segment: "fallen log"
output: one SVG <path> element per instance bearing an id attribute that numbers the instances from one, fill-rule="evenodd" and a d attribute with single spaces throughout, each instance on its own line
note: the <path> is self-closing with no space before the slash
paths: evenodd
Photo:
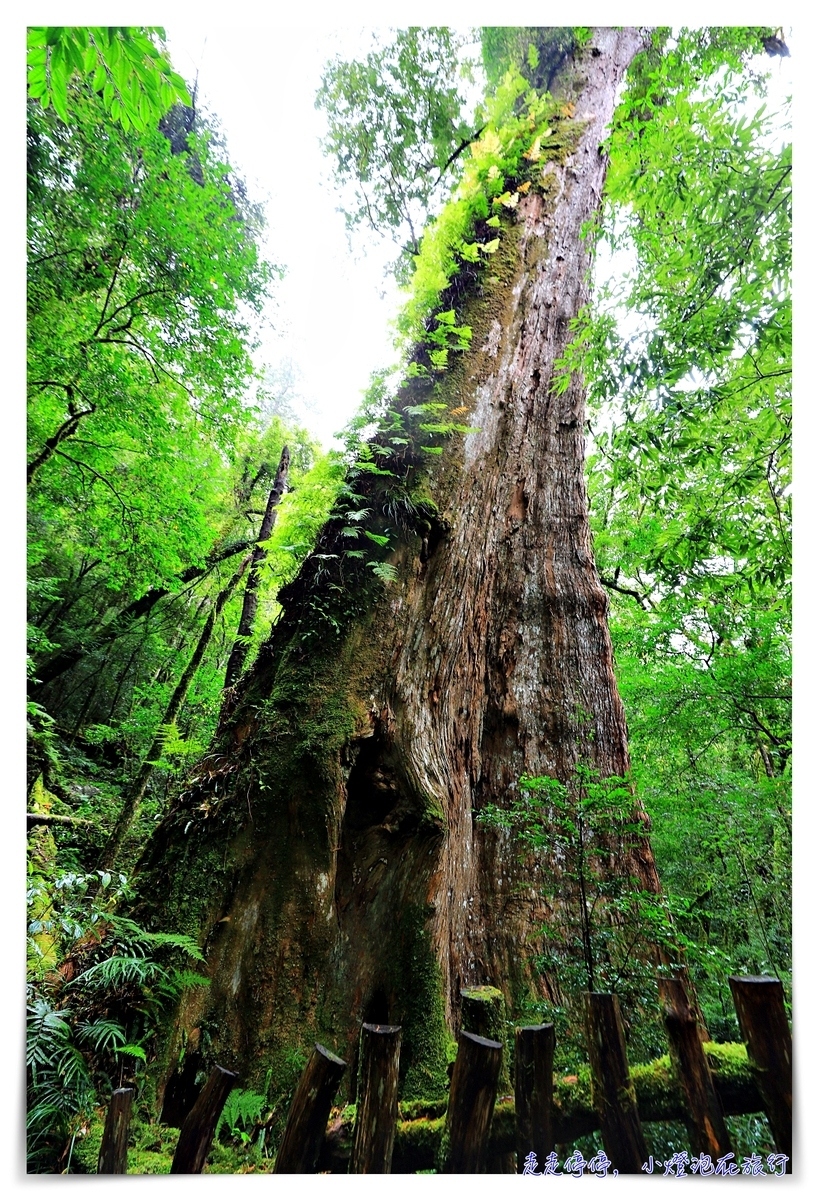
<path id="1" fill-rule="evenodd" d="M 88 819 L 65 815 L 48 813 L 33 812 L 26 812 L 27 831 L 36 826 L 58 826 L 93 829 L 97 827 L 94 822 Z"/>
<path id="2" fill-rule="evenodd" d="M 431 1102 L 415 1101 L 400 1104 L 392 1162 L 392 1175 L 434 1169 L 445 1122 L 446 1099 Z M 705 1050 L 715 1086 L 724 1114 L 729 1116 L 763 1112 L 762 1100 L 753 1078 L 745 1047 L 741 1044 L 705 1043 Z M 684 1120 L 686 1113 L 684 1092 L 673 1072 L 670 1057 L 666 1055 L 650 1063 L 633 1065 L 630 1069 L 640 1117 L 643 1122 Z M 575 1074 L 554 1079 L 554 1139 L 560 1145 L 599 1130 L 599 1122 L 591 1103 L 589 1067 L 583 1064 Z M 328 1125 L 317 1169 L 334 1173 L 347 1173 L 352 1139 L 354 1116 L 347 1110 L 335 1115 Z M 509 1153 L 515 1149 L 516 1121 L 513 1098 L 503 1097 L 496 1102 L 489 1139 L 488 1154 Z"/>

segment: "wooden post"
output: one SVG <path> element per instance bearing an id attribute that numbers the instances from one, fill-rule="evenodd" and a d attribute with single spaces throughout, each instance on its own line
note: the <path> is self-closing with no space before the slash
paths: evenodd
<path id="1" fill-rule="evenodd" d="M 326 1130 L 331 1104 L 347 1064 L 324 1047 L 316 1043 L 310 1059 L 302 1074 L 291 1105 L 285 1130 L 272 1173 L 314 1173 Z"/>
<path id="2" fill-rule="evenodd" d="M 491 985 L 481 985 L 461 990 L 461 1029 L 491 1040 L 499 1041 L 503 1047 L 503 1058 L 497 1087 L 498 1095 L 510 1095 L 512 1091 L 510 1068 L 513 1045 L 509 1035 L 505 997 L 501 990 Z M 487 1174 L 514 1174 L 516 1166 L 515 1153 L 489 1152 L 485 1167 Z"/>
<path id="3" fill-rule="evenodd" d="M 127 1174 L 127 1150 L 132 1101 L 135 1092 L 135 1088 L 119 1088 L 113 1091 L 107 1113 L 97 1166 L 97 1173 Z"/>
<path id="4" fill-rule="evenodd" d="M 729 982 L 741 1031 L 777 1149 L 792 1159 L 792 1039 L 784 1005 L 783 987 L 780 980 L 769 977 L 731 977 Z M 791 1172 L 791 1160 L 787 1165 L 787 1173 Z"/>
<path id="5" fill-rule="evenodd" d="M 505 998 L 501 990 L 491 985 L 485 985 L 461 990 L 461 1015 L 460 1028 L 484 1038 L 501 1042 L 504 1049 L 504 1054 L 498 1086 L 500 1093 L 510 1092 L 511 1088 L 509 1042 Z"/>
<path id="6" fill-rule="evenodd" d="M 401 1027 L 364 1023 L 361 1029 L 358 1098 L 349 1173 L 390 1173 L 398 1111 L 398 1076 L 401 1038 Z"/>
<path id="7" fill-rule="evenodd" d="M 641 1174 L 641 1168 L 648 1156 L 630 1075 L 619 1003 L 616 995 L 608 993 L 584 993 L 585 1016 L 592 1086 L 592 1102 L 599 1119 L 604 1147 L 614 1167 L 621 1174 Z"/>
<path id="8" fill-rule="evenodd" d="M 516 1125 L 516 1172 L 522 1174 L 526 1156 L 533 1151 L 540 1166 L 555 1147 L 553 1127 L 553 1061 L 555 1045 L 554 1025 L 550 1024 L 523 1027 L 515 1029 L 515 1103 Z"/>
<path id="9" fill-rule="evenodd" d="M 461 1032 L 451 1084 L 442 1148 L 441 1173 L 481 1173 L 485 1162 L 488 1140 L 502 1061 L 502 1043 L 467 1032 Z"/>
<path id="10" fill-rule="evenodd" d="M 171 1174 L 178 1173 L 198 1174 L 202 1172 L 212 1141 L 217 1123 L 227 1098 L 238 1078 L 237 1074 L 215 1065 L 203 1089 L 182 1125 L 170 1171 Z"/>
<path id="11" fill-rule="evenodd" d="M 690 1116 L 686 1122 L 693 1150 L 698 1154 L 705 1153 L 716 1159 L 732 1150 L 721 1107 L 701 1040 L 696 1012 L 690 1001 L 684 982 L 680 979 L 658 979 L 658 985 L 665 1026 L 668 1035 L 671 1057 L 677 1077 L 685 1096 Z"/>

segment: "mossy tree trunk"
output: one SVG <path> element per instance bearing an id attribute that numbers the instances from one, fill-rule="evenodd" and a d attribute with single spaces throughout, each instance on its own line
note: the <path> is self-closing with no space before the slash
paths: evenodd
<path id="1" fill-rule="evenodd" d="M 583 470 L 584 395 L 578 376 L 559 397 L 554 393 L 555 365 L 570 341 L 570 323 L 588 299 L 588 246 L 580 231 L 598 210 L 607 165 L 602 145 L 619 81 L 642 43 L 641 31 L 604 29 L 564 65 L 555 90 L 563 100 L 537 181 L 508 215 L 499 249 L 470 289 L 463 278 L 445 298 L 473 328 L 472 348 L 435 385 L 424 379 L 407 382 L 394 407 L 404 409 L 434 397 L 468 413 L 476 432 L 447 439 L 442 455 L 382 459 L 399 480 L 361 472 L 353 483 L 377 530 L 393 532 L 396 581 L 383 586 L 361 562 L 341 559 L 343 517 L 331 518 L 298 577 L 282 594 L 283 611 L 189 788 L 155 835 L 142 863 L 142 907 L 198 933 L 208 958 L 212 986 L 186 998 L 170 1055 L 205 1028 L 220 1062 L 260 1079 L 269 1065 L 283 1078 L 291 1052 L 319 1038 L 353 1064 L 361 1021 L 402 1025 L 402 1095 L 442 1094 L 462 989 L 488 983 L 503 988 L 516 1013 L 521 996 L 546 997 L 548 985 L 520 948 L 538 949 L 535 932 L 552 913 L 533 862 L 521 864 L 513 836 L 473 821 L 483 805 L 506 803 L 523 774 L 569 779 L 580 760 L 608 777 L 629 770 L 625 719 L 614 677 L 604 595 L 592 558 Z M 635 876 L 648 890 L 659 890 L 647 837 L 612 870 Z"/>

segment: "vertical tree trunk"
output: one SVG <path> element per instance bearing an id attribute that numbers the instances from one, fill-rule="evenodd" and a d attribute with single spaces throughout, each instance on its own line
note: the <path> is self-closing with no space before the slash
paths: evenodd
<path id="1" fill-rule="evenodd" d="M 135 1088 L 118 1088 L 113 1091 L 107 1112 L 102 1141 L 98 1158 L 97 1174 L 105 1174 L 112 1173 L 127 1174 L 127 1153 L 132 1101 L 135 1094 Z"/>
<path id="2" fill-rule="evenodd" d="M 680 979 L 659 979 L 659 991 L 674 1069 L 685 1094 L 689 1116 L 686 1122 L 693 1150 L 698 1153 L 708 1153 L 715 1160 L 732 1150 L 729 1136 L 701 1039 L 696 1011 L 690 1002 L 687 986 Z"/>
<path id="3" fill-rule="evenodd" d="M 237 1075 L 215 1064 L 207 1081 L 182 1126 L 171 1166 L 170 1173 L 201 1174 L 207 1158 L 220 1116 L 229 1095 L 237 1080 Z"/>
<path id="4" fill-rule="evenodd" d="M 291 1104 L 286 1127 L 275 1161 L 274 1173 L 314 1173 L 324 1138 L 331 1105 L 347 1063 L 317 1043 L 302 1074 Z"/>
<path id="5" fill-rule="evenodd" d="M 642 31 L 598 29 L 551 87 L 563 96 L 538 181 L 520 200 L 471 298 L 457 301 L 473 331 L 472 347 L 437 382 L 410 380 L 394 404 L 404 411 L 433 398 L 462 411 L 478 432 L 450 438 L 439 458 L 418 455 L 395 487 L 363 471 L 349 483 L 379 529 L 396 531 L 395 582 L 384 586 L 343 557 L 345 519 L 330 519 L 299 576 L 280 596 L 283 611 L 185 796 L 157 832 L 143 860 L 142 904 L 155 910 L 158 880 L 166 909 L 200 935 L 210 962 L 211 988 L 185 1005 L 178 1036 L 207 1016 L 221 1059 L 261 1078 L 267 1065 L 285 1071 L 292 1048 L 318 1036 L 354 1055 L 361 1021 L 402 1025 L 401 1082 L 404 1097 L 442 1095 L 461 989 L 491 983 L 504 990 L 512 1018 L 525 1003 L 549 996 L 549 985 L 532 963 L 544 921 L 559 922 L 558 906 L 543 893 L 537 861 L 520 862 L 512 835 L 474 822 L 486 803 L 507 804 L 523 774 L 568 780 L 581 760 L 605 776 L 628 772 L 626 724 L 614 677 L 605 598 L 592 558 L 583 469 L 584 394 L 577 375 L 556 395 L 555 366 L 571 338 L 570 325 L 588 299 L 588 247 L 580 232 L 599 207 L 605 176 L 604 140 L 619 81 L 643 42 Z M 610 868 L 659 891 L 648 837 Z"/>
<path id="6" fill-rule="evenodd" d="M 488 1144 L 502 1059 L 502 1044 L 464 1031 L 460 1036 L 458 1051 L 453 1073 L 442 1150 L 441 1172 L 456 1174 L 485 1172 Z"/>
<path id="7" fill-rule="evenodd" d="M 777 978 L 729 976 L 729 982 L 740 1026 L 777 1149 L 792 1159 L 792 1039 L 787 1018 L 781 981 Z M 787 1163 L 787 1173 L 791 1173 L 792 1161 Z"/>
<path id="8" fill-rule="evenodd" d="M 585 993 L 586 1035 L 590 1062 L 592 1102 L 599 1119 L 604 1147 L 615 1169 L 622 1173 L 639 1174 L 648 1157 L 634 1090 L 631 1080 L 618 997 L 610 993 Z"/>

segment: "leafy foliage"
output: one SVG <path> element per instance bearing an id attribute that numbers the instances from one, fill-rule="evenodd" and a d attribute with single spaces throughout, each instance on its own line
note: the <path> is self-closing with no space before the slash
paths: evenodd
<path id="1" fill-rule="evenodd" d="M 620 270 L 599 292 L 592 320 L 578 324 L 574 367 L 582 366 L 589 384 L 592 439 L 589 487 L 597 566 L 612 598 L 611 623 L 619 684 L 628 713 L 634 775 L 653 821 L 652 845 L 711 1030 L 730 1038 L 737 1032 L 726 977 L 731 972 L 779 974 L 788 984 L 790 952 L 790 808 L 791 298 L 791 152 L 784 123 L 757 103 L 764 82 L 748 56 L 770 31 L 737 29 L 680 32 L 637 64 L 611 136 L 607 210 L 598 253 Z"/>
<path id="2" fill-rule="evenodd" d="M 640 889 L 637 878 L 622 872 L 621 864 L 633 861 L 645 836 L 644 824 L 635 812 L 632 782 L 622 777 L 601 778 L 589 765 L 578 764 L 568 785 L 551 777 L 523 778 L 509 805 L 488 805 L 477 814 L 481 823 L 513 831 L 551 913 L 551 919 L 537 932 L 542 944 L 533 957 L 536 965 L 545 974 L 558 1003 L 548 1012 L 559 1020 L 561 1040 L 582 1054 L 583 1022 L 579 1001 L 582 991 L 614 991 L 622 996 L 627 1021 L 633 1021 L 654 1002 L 651 946 L 673 944 L 673 934 L 668 912 L 655 895 Z M 611 863 L 619 864 L 616 872 L 611 872 Z"/>
<path id="3" fill-rule="evenodd" d="M 163 51 L 157 47 L 155 39 L 164 42 L 164 32 L 161 28 L 95 27 L 30 27 L 27 35 L 28 95 L 48 108 L 51 104 L 63 122 L 69 123 L 69 89 L 80 76 L 89 79 L 95 92 L 100 94 L 106 110 L 127 131 L 132 128 L 141 132 L 156 126 L 160 118 L 176 103 L 191 104 L 191 98 L 183 79 L 172 70 Z"/>
<path id="4" fill-rule="evenodd" d="M 435 190 L 473 136 L 469 125 L 462 119 L 459 77 L 467 68 L 458 57 L 463 42 L 446 27 L 415 27 L 396 31 L 394 40 L 370 52 L 363 62 L 335 60 L 326 67 L 315 105 L 327 112 L 329 131 L 323 143 L 324 152 L 336 160 L 336 177 L 342 187 L 353 184 L 354 202 L 345 213 L 349 228 L 364 223 L 377 232 L 408 227 L 412 251 L 417 252 L 419 231 Z"/>
<path id="5" fill-rule="evenodd" d="M 586 46 L 588 30 L 491 27 L 483 33 L 484 65 L 493 89 L 473 120 L 463 120 L 460 39 L 448 29 L 404 29 L 360 63 L 330 63 L 319 96 L 339 182 L 354 193 L 346 218 L 410 237 L 402 274 L 412 279 L 398 333 L 413 359 L 403 388 L 377 374 L 340 453 L 320 456 L 307 434 L 276 418 L 252 368 L 253 329 L 276 271 L 258 251 L 259 220 L 210 123 L 195 112 L 150 29 L 33 29 L 29 69 L 31 673 L 32 793 L 56 814 L 89 817 L 93 827 L 56 827 L 33 834 L 29 902 L 29 1130 L 34 1169 L 65 1170 L 100 1090 L 148 1066 L 160 1013 L 185 989 L 203 986 L 195 942 L 144 929 L 116 913 L 128 879 L 88 871 L 155 734 L 213 604 L 253 537 L 283 441 L 293 451 L 292 482 L 270 539 L 251 656 L 279 611 L 278 588 L 317 585 L 304 646 L 348 621 L 371 590 L 395 582 L 398 539 L 439 537 L 445 525 L 423 486 L 424 471 L 450 437 L 468 436 L 465 410 L 442 403 L 435 384 L 472 341 L 462 300 L 496 260 L 521 197 L 541 184 L 543 165 L 568 154 L 579 126 L 569 103 L 545 95 L 557 65 Z M 598 570 L 609 592 L 618 681 L 629 715 L 633 778 L 601 781 L 582 768 L 569 784 L 528 779 L 510 808 L 485 811 L 483 819 L 516 832 L 527 854 L 556 841 L 566 873 L 541 881 L 569 943 L 545 927 L 539 965 L 554 983 L 563 1054 L 581 1045 L 575 995 L 600 981 L 623 992 L 629 1016 L 649 1012 L 653 987 L 637 944 L 671 937 L 684 951 L 713 1035 L 736 1036 L 726 974 L 776 972 L 789 984 L 790 697 L 789 598 L 790 479 L 790 155 L 767 112 L 749 103 L 764 83 L 751 51 L 777 39 L 769 29 L 660 30 L 630 75 L 608 147 L 611 163 L 597 258 L 613 261 L 617 278 L 578 325 L 562 371 L 584 370 L 591 402 L 589 486 Z M 222 705 L 221 684 L 240 599 L 227 603 L 179 717 L 160 731 L 159 777 L 129 848 L 134 852 L 161 810 L 175 774 L 207 744 Z M 604 870 L 607 851 L 627 856 L 643 832 L 631 816 L 633 786 L 650 812 L 666 905 Z M 235 1142 L 280 1127 L 292 1089 L 277 1079 L 269 1109 L 262 1093 L 234 1091 L 221 1121 Z M 452 198 L 420 232 L 447 181 Z"/>
<path id="6" fill-rule="evenodd" d="M 207 979 L 189 969 L 176 967 L 167 961 L 168 950 L 195 961 L 203 961 L 197 944 L 184 935 L 146 931 L 129 919 L 115 913 L 112 906 L 130 894 L 126 877 L 68 872 L 50 883 L 41 877 L 33 881 L 28 893 L 30 962 L 26 1056 L 29 1096 L 27 1124 L 31 1168 L 42 1171 L 69 1170 L 74 1141 L 87 1125 L 101 1087 L 109 1091 L 131 1075 L 138 1061 L 146 1061 L 158 1021 L 166 1005 L 177 999 L 185 988 L 208 985 Z M 45 930 L 55 938 L 57 970 L 44 965 L 39 938 Z"/>

